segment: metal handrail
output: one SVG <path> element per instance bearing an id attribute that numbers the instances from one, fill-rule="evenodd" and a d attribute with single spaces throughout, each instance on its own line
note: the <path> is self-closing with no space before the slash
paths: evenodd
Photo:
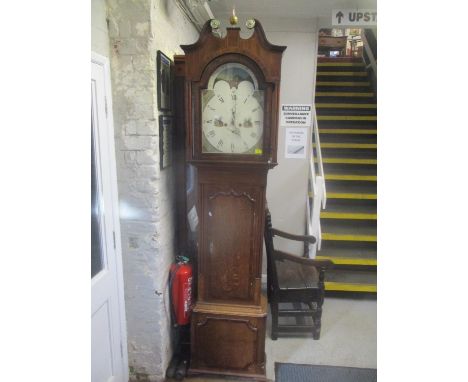
<path id="1" fill-rule="evenodd" d="M 361 36 L 363 42 L 364 48 L 369 59 L 369 65 L 366 67 L 371 67 L 373 71 L 375 77 L 377 77 L 377 62 L 375 59 L 374 55 L 366 37 L 364 31 Z"/>
<path id="2" fill-rule="evenodd" d="M 312 144 L 315 140 L 315 154 L 312 146 L 312 152 L 309 164 L 309 186 L 312 193 L 312 207 L 310 204 L 310 196 L 307 197 L 307 233 L 316 237 L 317 241 L 315 245 L 309 246 L 309 258 L 315 258 L 317 250 L 320 250 L 321 246 L 321 238 L 320 211 L 326 207 L 326 194 L 325 177 L 323 167 L 323 162 L 320 143 L 317 118 L 315 106 L 313 106 L 312 111 L 313 115 L 312 134 Z M 315 170 L 315 159 L 317 159 L 318 171 Z"/>

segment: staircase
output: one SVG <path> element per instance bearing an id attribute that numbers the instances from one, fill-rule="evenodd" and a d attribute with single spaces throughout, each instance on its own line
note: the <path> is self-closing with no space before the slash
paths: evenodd
<path id="1" fill-rule="evenodd" d="M 364 62 L 359 58 L 319 58 L 317 69 L 316 92 L 315 103 L 321 152 L 326 188 L 326 209 L 320 212 L 321 248 L 316 253 L 316 259 L 331 259 L 335 265 L 334 269 L 328 272 L 325 282 L 326 292 L 365 293 L 377 293 L 377 114 L 376 95 L 373 89 Z M 313 159 L 317 162 L 318 155 L 315 142 Z"/>

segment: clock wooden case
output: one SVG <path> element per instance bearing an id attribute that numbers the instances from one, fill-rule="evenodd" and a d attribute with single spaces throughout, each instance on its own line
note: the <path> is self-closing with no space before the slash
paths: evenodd
<path id="1" fill-rule="evenodd" d="M 218 37 L 212 33 L 209 20 L 205 25 L 196 44 L 181 46 L 186 55 L 175 56 L 176 104 L 179 146 L 180 138 L 184 136 L 185 148 L 183 158 L 179 163 L 179 171 L 184 172 L 183 166 L 190 165 L 196 167 L 196 208 L 199 220 L 196 250 L 197 276 L 197 297 L 191 320 L 191 360 L 190 373 L 208 373 L 243 376 L 261 379 L 265 377 L 265 332 L 267 308 L 266 299 L 261 293 L 261 279 L 265 199 L 268 170 L 276 165 L 279 92 L 282 54 L 285 48 L 269 43 L 259 22 L 256 20 L 252 36 L 246 39 L 240 38 L 240 28 L 227 28 L 226 37 Z M 179 194 L 179 220 L 184 220 L 188 210 L 186 197 Z M 186 235 L 180 234 L 179 239 L 183 241 Z"/>

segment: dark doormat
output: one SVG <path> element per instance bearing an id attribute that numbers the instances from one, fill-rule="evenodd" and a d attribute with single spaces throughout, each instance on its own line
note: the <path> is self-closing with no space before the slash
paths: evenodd
<path id="1" fill-rule="evenodd" d="M 321 365 L 306 365 L 286 363 L 275 363 L 275 370 L 276 382 L 377 382 L 377 369 L 333 366 Z"/>

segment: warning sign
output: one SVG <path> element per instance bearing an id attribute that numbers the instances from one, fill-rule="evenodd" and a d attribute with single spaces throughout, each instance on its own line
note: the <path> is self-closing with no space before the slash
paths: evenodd
<path id="1" fill-rule="evenodd" d="M 311 105 L 297 104 L 289 104 L 285 105 L 282 105 L 281 112 L 281 125 L 286 127 L 293 126 L 309 127 L 311 123 Z"/>

